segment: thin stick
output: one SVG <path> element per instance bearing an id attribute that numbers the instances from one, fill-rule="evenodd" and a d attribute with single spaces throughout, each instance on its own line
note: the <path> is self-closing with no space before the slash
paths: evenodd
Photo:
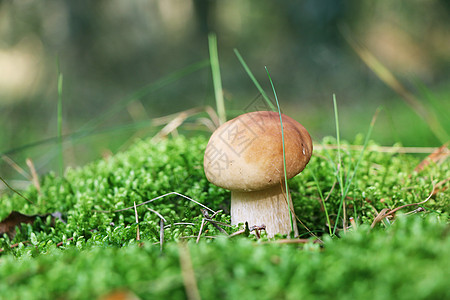
<path id="1" fill-rule="evenodd" d="M 165 222 L 167 222 L 167 220 L 158 212 L 154 210 L 147 207 L 147 211 L 148 210 L 154 213 L 161 219 Z"/>
<path id="2" fill-rule="evenodd" d="M 405 207 L 421 205 L 427 202 L 434 194 L 434 193 L 436 186 L 437 185 L 433 184 L 433 187 L 431 192 L 428 197 L 424 200 L 420 202 L 416 203 L 412 203 L 403 205 L 396 208 L 392 210 L 390 210 L 386 208 L 381 211 L 374 220 L 372 224 L 371 223 L 371 228 L 375 228 L 374 227 L 378 222 L 391 215 L 392 215 L 399 210 L 405 208 Z"/>
<path id="3" fill-rule="evenodd" d="M 424 212 L 426 210 L 422 207 L 420 207 L 414 210 L 406 213 L 403 215 L 408 215 L 415 214 L 420 212 Z"/>
<path id="4" fill-rule="evenodd" d="M 278 240 L 261 242 L 261 244 L 304 244 L 312 242 L 312 243 L 317 244 L 323 244 L 323 241 L 319 240 L 316 240 L 312 241 L 309 239 L 282 239 Z"/>
<path id="5" fill-rule="evenodd" d="M 188 239 L 197 238 L 197 236 L 181 236 L 178 238 L 183 239 Z M 205 238 L 214 239 L 218 237 L 216 236 L 203 236 L 203 238 Z"/>
<path id="6" fill-rule="evenodd" d="M 195 223 L 183 222 L 178 222 L 180 223 L 175 223 L 167 225 L 163 228 L 166 228 L 164 229 L 169 228 L 173 226 L 185 225 L 188 226 L 193 226 L 197 225 Z"/>
<path id="7" fill-rule="evenodd" d="M 231 225 L 221 222 L 213 220 L 214 216 L 218 213 L 216 213 L 211 217 L 206 210 L 202 209 L 201 210 L 201 211 L 203 215 L 204 216 L 206 221 L 210 222 L 213 226 L 221 232 L 225 234 L 225 235 L 229 235 L 228 234 L 224 229 L 217 225 L 219 225 L 231 227 Z"/>
<path id="8" fill-rule="evenodd" d="M 36 204 L 24 196 L 19 192 L 13 188 L 0 176 L 0 180 L 11 190 L 27 201 L 31 204 L 33 205 L 37 205 Z"/>
<path id="9" fill-rule="evenodd" d="M 164 222 L 167 222 L 165 218 L 158 212 L 154 210 L 147 207 L 147 210 L 156 214 L 160 219 L 160 250 L 161 252 L 163 248 L 164 236 Z"/>
<path id="10" fill-rule="evenodd" d="M 182 194 L 175 192 L 170 192 L 168 193 L 167 193 L 149 200 L 148 200 L 136 205 L 136 207 L 142 206 L 155 201 L 162 198 L 172 195 L 176 195 L 184 198 L 195 203 L 200 206 L 208 210 L 213 213 L 215 213 L 215 211 L 209 208 L 201 203 L 186 196 Z M 112 211 L 96 211 L 94 212 L 103 213 L 114 213 L 128 210 L 134 208 L 134 206 L 133 206 L 121 209 Z M 137 192 L 136 190 L 133 191 Z M 140 194 L 139 191 L 138 194 Z"/>
<path id="11" fill-rule="evenodd" d="M 6 155 L 1 155 L 2 159 L 19 173 L 27 179 L 30 180 L 32 180 L 32 177 L 22 168 L 15 162 L 9 157 Z"/>
<path id="12" fill-rule="evenodd" d="M 159 139 L 165 137 L 170 133 L 174 132 L 179 126 L 181 126 L 186 119 L 191 116 L 199 113 L 199 111 L 194 110 L 190 112 L 186 111 L 180 113 L 165 126 L 153 137 L 151 141 L 154 142 Z"/>
<path id="13" fill-rule="evenodd" d="M 323 241 L 315 234 L 296 216 L 297 221 L 307 230 L 310 235 L 316 238 L 321 241 Z"/>
<path id="14" fill-rule="evenodd" d="M 216 211 L 210 218 L 210 219 L 214 219 L 217 214 L 222 212 L 222 210 L 218 210 L 220 211 Z"/>
<path id="15" fill-rule="evenodd" d="M 205 111 L 208 115 L 210 119 L 213 123 L 216 129 L 217 128 L 220 126 L 220 120 L 215 110 L 210 106 L 206 106 L 205 109 Z M 213 132 L 215 130 L 214 128 Z"/>
<path id="16" fill-rule="evenodd" d="M 251 232 L 256 230 L 261 231 L 259 230 L 264 230 L 266 229 L 265 225 L 256 225 L 249 228 L 248 227 L 248 232 Z M 230 235 L 229 234 L 229 238 L 240 235 L 244 234 L 246 232 L 247 228 L 240 230 L 235 232 Z M 247 223 L 246 226 L 248 225 Z"/>
<path id="17" fill-rule="evenodd" d="M 163 249 L 164 237 L 164 220 L 162 217 L 160 220 L 160 249 L 161 253 Z"/>
<path id="18" fill-rule="evenodd" d="M 41 190 L 37 173 L 33 163 L 31 159 L 29 158 L 27 158 L 26 161 L 26 163 L 29 169 L 30 169 L 31 175 L 31 179 L 35 187 L 39 194 L 41 194 Z"/>
<path id="19" fill-rule="evenodd" d="M 199 233 L 196 240 L 196 243 L 200 243 L 199 242 L 203 229 L 204 225 L 206 220 L 203 218 L 202 221 Z"/>
<path id="20" fill-rule="evenodd" d="M 137 211 L 136 207 L 136 203 L 134 200 L 135 220 L 136 218 L 137 230 L 137 241 L 140 241 L 139 223 Z"/>

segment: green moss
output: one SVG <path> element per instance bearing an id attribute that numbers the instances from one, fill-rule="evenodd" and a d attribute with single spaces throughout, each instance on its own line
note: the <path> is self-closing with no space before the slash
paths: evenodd
<path id="1" fill-rule="evenodd" d="M 0 238 L 0 246 L 3 250 L 0 259 L 0 295 L 9 295 L 8 299 L 93 299 L 114 290 L 128 290 L 145 299 L 153 297 L 175 299 L 186 297 L 180 268 L 178 243 L 183 237 L 199 235 L 202 218 L 200 206 L 178 195 L 169 195 L 137 208 L 140 225 L 136 224 L 134 209 L 114 212 L 171 192 L 182 194 L 198 201 L 214 210 L 224 210 L 216 219 L 228 223 L 229 192 L 210 184 L 203 174 L 203 154 L 207 140 L 201 137 L 189 139 L 180 137 L 156 143 L 139 141 L 127 151 L 78 169 L 67 169 L 64 178 L 50 174 L 42 178 L 40 195 L 32 186 L 23 194 L 38 205 L 36 207 L 14 194 L 1 199 L 0 218 L 7 216 L 11 210 L 32 214 L 61 211 L 67 223 L 47 217 L 21 227 L 12 241 L 5 236 Z M 316 151 L 305 171 L 289 182 L 296 212 L 302 222 L 325 241 L 323 248 L 311 243 L 305 246 L 297 245 L 263 244 L 254 237 L 210 240 L 203 237 L 197 246 L 192 238 L 189 247 L 200 292 L 202 298 L 255 299 L 345 299 L 444 299 L 450 297 L 445 285 L 450 269 L 447 253 L 450 245 L 448 234 L 448 182 L 444 183 L 427 203 L 423 204 L 425 211 L 416 215 L 396 219 L 392 226 L 379 224 L 372 231 L 368 228 L 379 211 L 425 200 L 431 192 L 433 184 L 450 178 L 449 163 L 432 164 L 420 173 L 412 172 L 421 159 L 410 155 L 385 153 L 374 151 L 364 153 L 346 197 L 346 219 L 353 217 L 359 226 L 347 234 L 338 231 L 339 238 L 327 237 L 327 223 L 312 171 L 316 177 L 324 197 L 328 197 L 326 204 L 332 224 L 342 228 L 343 219 L 335 220 L 341 197 L 336 178 L 336 152 L 330 151 Z M 343 151 L 344 182 L 352 174 L 359 156 L 359 151 Z M 148 207 L 165 217 L 164 246 L 160 251 L 160 218 Z M 208 223 L 203 230 L 203 236 L 220 236 L 220 232 Z M 298 226 L 304 238 L 310 235 L 303 225 Z M 141 241 L 136 242 L 138 225 Z M 333 139 L 326 139 L 323 143 L 334 143 Z M 231 233 L 235 228 L 224 228 Z"/>
<path id="2" fill-rule="evenodd" d="M 346 299 L 350 298 L 365 299 L 449 299 L 447 279 L 450 274 L 448 251 L 450 244 L 448 229 L 444 224 L 431 217 L 424 219 L 416 216 L 401 219 L 387 231 L 382 230 L 370 231 L 366 226 L 345 235 L 340 239 L 326 239 L 322 249 L 312 243 L 305 246 L 255 243 L 247 239 L 230 240 L 222 238 L 212 243 L 188 244 L 200 294 L 203 299 Z M 129 290 L 141 298 L 182 299 L 186 297 L 179 259 L 179 245 L 170 243 L 161 254 L 158 246 L 146 241 L 141 248 L 135 244 L 123 247 L 91 246 L 81 252 L 75 245 L 62 250 L 49 246 L 48 252 L 35 258 L 25 254 L 19 261 L 12 256 L 3 256 L 0 269 L 0 293 L 11 299 L 94 299 L 113 290 Z"/>

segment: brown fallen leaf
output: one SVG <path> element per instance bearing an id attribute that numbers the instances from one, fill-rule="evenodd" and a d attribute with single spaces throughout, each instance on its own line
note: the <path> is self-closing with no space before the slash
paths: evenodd
<path id="1" fill-rule="evenodd" d="M 427 166 L 432 162 L 438 164 L 439 164 L 445 161 L 450 155 L 450 151 L 447 147 L 448 143 L 446 143 L 437 149 L 418 164 L 414 170 L 416 172 L 420 172 Z"/>
<path id="2" fill-rule="evenodd" d="M 139 300 L 140 298 L 138 297 L 133 293 L 129 291 L 123 290 L 115 290 L 99 298 L 99 300 Z"/>
<path id="3" fill-rule="evenodd" d="M 0 221 L 0 235 L 2 235 L 6 233 L 10 239 L 13 239 L 16 233 L 16 226 L 17 226 L 23 223 L 28 224 L 32 223 L 36 220 L 36 215 L 32 216 L 26 215 L 16 211 L 12 211 L 1 223 Z"/>
<path id="4" fill-rule="evenodd" d="M 7 217 L 0 222 L 0 236 L 6 233 L 10 239 L 13 239 L 16 233 L 16 226 L 20 226 L 20 224 L 33 224 L 37 217 L 45 218 L 49 215 L 51 215 L 53 219 L 57 218 L 64 222 L 66 222 L 62 219 L 62 215 L 59 211 L 51 214 L 37 215 L 29 215 L 23 214 L 17 211 L 12 211 Z"/>

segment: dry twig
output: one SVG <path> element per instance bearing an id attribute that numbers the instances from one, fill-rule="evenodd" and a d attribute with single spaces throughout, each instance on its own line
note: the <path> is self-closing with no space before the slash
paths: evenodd
<path id="1" fill-rule="evenodd" d="M 311 242 L 311 241 L 310 239 L 279 239 L 281 240 L 267 241 L 260 243 L 263 244 L 301 244 L 305 244 Z M 323 241 L 319 240 L 314 240 L 313 243 L 316 244 L 323 244 Z"/>
<path id="2" fill-rule="evenodd" d="M 164 250 L 163 249 L 164 237 L 164 220 L 162 217 L 160 220 L 160 251 Z"/>
<path id="3" fill-rule="evenodd" d="M 257 225 L 247 228 L 237 231 L 230 235 L 229 236 L 230 238 L 233 237 L 244 234 L 248 229 L 248 232 L 252 232 L 253 231 L 258 230 L 258 234 L 260 230 L 265 230 L 266 228 L 264 224 L 261 225 Z"/>
<path id="4" fill-rule="evenodd" d="M 137 227 L 137 239 L 135 240 L 140 241 L 139 223 L 137 210 L 136 207 L 136 202 L 134 202 L 134 206 L 135 216 Z"/>
<path id="5" fill-rule="evenodd" d="M 41 188 L 39 182 L 38 176 L 33 162 L 30 158 L 26 158 L 26 163 L 31 173 L 31 180 L 32 182 L 39 194 L 41 194 Z"/>
<path id="6" fill-rule="evenodd" d="M 391 216 L 397 212 L 397 211 L 406 207 L 421 205 L 425 203 L 433 196 L 435 189 L 436 185 L 433 185 L 432 191 L 426 199 L 420 202 L 416 203 L 412 203 L 403 205 L 391 210 L 387 208 L 384 208 L 376 217 L 371 225 L 371 228 L 375 228 L 373 227 L 379 222 L 386 218 L 386 217 Z"/>
<path id="7" fill-rule="evenodd" d="M 199 202 L 195 200 L 177 192 L 170 192 L 165 194 L 164 194 L 136 205 L 136 207 L 142 206 L 155 201 L 162 198 L 172 195 L 176 195 L 184 198 L 190 201 L 195 203 L 200 206 L 208 210 L 213 213 L 217 213 L 215 211 L 211 209 Z M 104 213 L 114 213 L 129 210 L 134 208 L 134 206 L 133 206 L 121 209 L 112 211 L 100 211 L 96 210 L 93 212 Z M 135 192 L 144 197 L 144 196 L 137 191 L 133 190 Z"/>
<path id="8" fill-rule="evenodd" d="M 19 192 L 13 188 L 0 176 L 0 180 L 11 190 L 27 201 L 31 204 L 33 205 L 37 205 L 36 204 L 24 196 Z"/>
<path id="9" fill-rule="evenodd" d="M 32 177 L 22 168 L 8 156 L 6 155 L 2 155 L 2 159 L 14 169 L 28 180 L 32 180 Z"/>
<path id="10" fill-rule="evenodd" d="M 162 252 L 164 240 L 164 223 L 167 222 L 165 218 L 158 212 L 154 210 L 147 207 L 147 210 L 156 214 L 160 219 L 160 249 Z"/>

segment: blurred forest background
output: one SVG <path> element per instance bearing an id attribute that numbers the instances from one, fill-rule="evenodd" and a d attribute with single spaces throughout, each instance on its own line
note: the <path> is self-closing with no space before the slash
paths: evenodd
<path id="1" fill-rule="evenodd" d="M 209 63 L 208 34 L 212 32 L 217 35 L 221 75 L 226 107 L 230 117 L 246 111 L 261 97 L 232 50 L 238 50 L 268 94 L 272 93 L 264 66 L 268 67 L 284 112 L 301 122 L 310 132 L 315 141 L 335 133 L 332 94 L 336 94 L 339 109 L 341 137 L 352 142 L 358 133 L 366 133 L 375 110 L 382 105 L 372 137 L 378 144 L 391 145 L 398 142 L 405 146 L 440 146 L 448 136 L 450 103 L 450 0 L 371 1 L 367 0 L 284 0 L 280 1 L 254 0 L 152 0 L 66 1 L 0 0 L 0 154 L 0 176 L 11 179 L 23 178 L 7 161 L 11 159 L 26 169 L 25 158 L 32 158 L 39 174 L 57 169 L 57 137 L 58 69 L 63 74 L 62 103 L 63 134 L 69 135 L 64 141 L 64 165 L 77 166 L 125 148 L 134 136 L 153 136 L 161 127 L 151 127 L 151 120 L 193 108 L 209 105 L 215 108 L 214 91 Z M 415 107 L 380 79 L 346 40 L 344 32 L 379 60 L 419 102 L 419 107 Z M 185 134 L 209 134 L 205 126 L 183 128 Z M 440 136 L 433 132 L 423 116 L 428 116 L 444 130 Z M 186 120 L 194 126 L 198 119 Z"/>

